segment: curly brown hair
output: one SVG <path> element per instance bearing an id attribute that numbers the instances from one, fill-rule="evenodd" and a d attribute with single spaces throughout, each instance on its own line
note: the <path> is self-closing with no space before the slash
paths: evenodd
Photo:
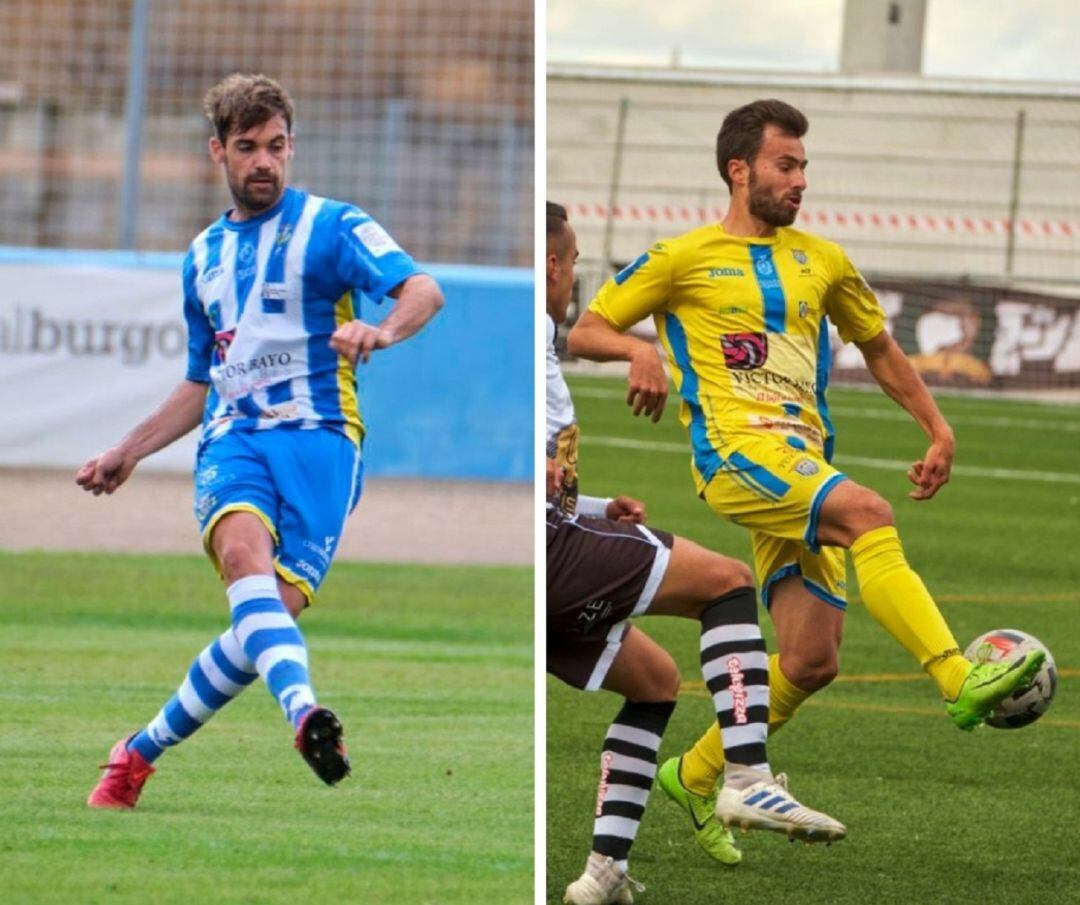
<path id="1" fill-rule="evenodd" d="M 288 94 L 279 83 L 265 75 L 233 73 L 206 92 L 203 103 L 203 110 L 214 129 L 217 138 L 224 144 L 229 134 L 242 133 L 255 126 L 261 125 L 276 115 L 284 116 L 288 132 L 292 133 L 293 105 Z"/>

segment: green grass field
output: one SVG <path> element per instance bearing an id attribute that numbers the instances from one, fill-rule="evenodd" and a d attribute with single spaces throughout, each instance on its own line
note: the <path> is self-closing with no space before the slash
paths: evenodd
<path id="1" fill-rule="evenodd" d="M 144 725 L 175 689 L 192 658 L 226 624 L 227 602 L 206 561 L 196 557 L 0 553 L 0 686 L 5 718 L 0 744 L 0 901 L 7 903 L 259 903 L 311 901 L 350 903 L 527 903 L 533 900 L 532 574 L 530 569 L 337 564 L 314 609 L 302 618 L 318 696 L 343 717 L 354 775 L 335 790 L 322 786 L 292 748 L 292 732 L 260 681 L 185 743 L 162 756 L 135 812 L 94 812 L 83 803 L 114 740 Z"/>
<path id="2" fill-rule="evenodd" d="M 700 905 L 705 902 L 810 903 L 1080 902 L 1080 864 L 1075 827 L 1080 801 L 1080 407 L 945 396 L 940 403 L 957 430 L 958 452 L 953 480 L 933 502 L 907 500 L 906 464 L 924 452 L 922 434 L 883 395 L 836 389 L 830 397 L 839 437 L 837 465 L 851 477 L 882 492 L 893 505 L 909 559 L 937 598 L 961 645 L 990 628 L 1015 627 L 1037 634 L 1055 654 L 1061 679 L 1053 708 L 1040 722 L 1023 730 L 962 733 L 950 725 L 934 688 L 900 647 L 871 620 L 854 594 L 846 624 L 840 679 L 809 702 L 769 746 L 773 766 L 790 774 L 794 794 L 846 822 L 850 838 L 830 848 L 791 845 L 772 833 L 741 835 L 745 862 L 735 870 L 722 868 L 698 850 L 683 814 L 655 790 L 631 855 L 630 873 L 649 888 L 634 898 L 641 905 Z M 646 501 L 651 522 L 728 554 L 749 560 L 748 534 L 713 517 L 692 491 L 687 442 L 673 409 L 656 425 L 632 418 L 623 402 L 625 381 L 577 377 L 570 381 L 582 428 L 581 487 L 586 494 L 628 493 Z M 578 875 L 590 846 L 599 746 L 619 700 L 608 693 L 585 695 L 548 678 L 548 902 L 559 902 L 565 884 Z M 675 655 L 685 682 L 660 758 L 682 752 L 713 719 L 697 661 L 697 625 L 679 620 L 646 618 L 639 623 Z"/>

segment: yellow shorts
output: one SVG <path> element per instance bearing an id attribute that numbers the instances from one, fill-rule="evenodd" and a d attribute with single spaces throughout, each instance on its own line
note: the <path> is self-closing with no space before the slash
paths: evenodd
<path id="1" fill-rule="evenodd" d="M 805 588 L 825 602 L 840 609 L 846 609 L 846 562 L 843 548 L 819 546 L 817 535 L 818 515 L 826 496 L 846 476 L 827 462 L 818 450 L 795 447 L 782 437 L 743 435 L 724 442 L 717 450 L 723 463 L 703 492 L 703 497 L 713 512 L 751 530 L 755 567 L 763 604 L 768 608 L 770 588 L 778 581 L 792 575 L 801 575 Z"/>

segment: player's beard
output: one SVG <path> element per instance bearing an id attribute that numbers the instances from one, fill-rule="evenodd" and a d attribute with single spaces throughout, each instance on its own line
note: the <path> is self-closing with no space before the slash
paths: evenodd
<path id="1" fill-rule="evenodd" d="M 752 216 L 771 227 L 786 227 L 791 225 L 797 217 L 798 210 L 785 204 L 785 195 L 778 199 L 773 197 L 767 189 L 760 188 L 753 169 L 751 168 L 748 187 L 749 191 L 749 211 Z"/>
<path id="2" fill-rule="evenodd" d="M 280 198 L 282 189 L 280 178 L 273 174 L 264 174 L 263 177 L 273 180 L 271 185 L 253 186 L 249 185 L 250 178 L 242 182 L 229 179 L 229 188 L 237 207 L 251 215 L 257 215 L 273 206 Z"/>

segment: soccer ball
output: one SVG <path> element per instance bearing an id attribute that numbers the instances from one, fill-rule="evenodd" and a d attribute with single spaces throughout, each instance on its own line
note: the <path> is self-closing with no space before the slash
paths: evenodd
<path id="1" fill-rule="evenodd" d="M 1013 629 L 997 629 L 985 633 L 972 641 L 965 652 L 965 657 L 977 663 L 1007 660 L 1032 650 L 1042 650 L 1045 654 L 1045 660 L 1031 684 L 1021 688 L 1003 700 L 985 721 L 987 725 L 997 728 L 1008 729 L 1020 728 L 1034 722 L 1049 708 L 1055 694 L 1057 681 L 1056 667 L 1052 656 L 1044 644 L 1032 635 Z"/>

